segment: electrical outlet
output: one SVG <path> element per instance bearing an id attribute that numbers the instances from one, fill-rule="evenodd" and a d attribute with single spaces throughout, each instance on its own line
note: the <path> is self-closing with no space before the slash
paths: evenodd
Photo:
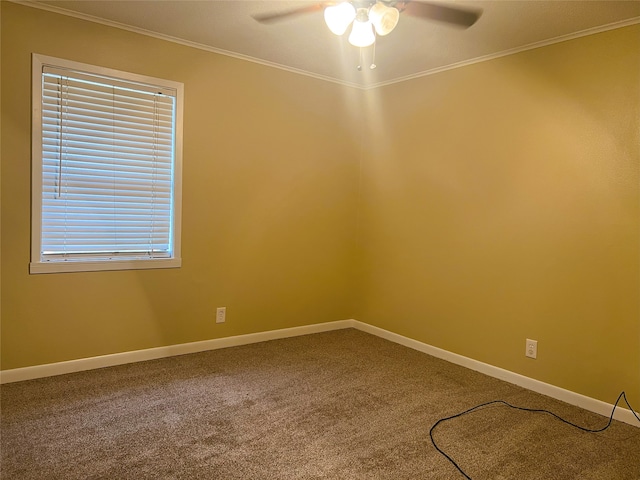
<path id="1" fill-rule="evenodd" d="M 526 350 L 525 355 L 528 357 L 535 359 L 537 358 L 537 342 L 536 340 L 526 339 Z"/>
<path id="2" fill-rule="evenodd" d="M 218 307 L 216 310 L 216 323 L 224 323 L 226 320 L 226 307 Z"/>

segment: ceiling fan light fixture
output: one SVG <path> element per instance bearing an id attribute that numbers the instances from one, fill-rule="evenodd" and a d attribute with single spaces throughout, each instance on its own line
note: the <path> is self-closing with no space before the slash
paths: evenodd
<path id="1" fill-rule="evenodd" d="M 352 30 L 349 39 L 349 43 L 357 47 L 366 47 L 372 45 L 375 41 L 375 36 L 372 23 L 368 19 L 364 21 L 357 19 L 353 22 Z"/>
<path id="2" fill-rule="evenodd" d="M 353 22 L 356 16 L 356 8 L 349 2 L 345 2 L 335 5 L 326 7 L 324 11 L 324 18 L 327 25 L 331 32 L 337 35 L 341 35 L 344 34 L 349 25 Z"/>
<path id="3" fill-rule="evenodd" d="M 383 36 L 389 34 L 394 29 L 398 22 L 400 13 L 398 9 L 394 7 L 390 7 L 380 2 L 378 2 L 372 6 L 369 12 L 369 18 L 374 26 L 377 34 Z"/>

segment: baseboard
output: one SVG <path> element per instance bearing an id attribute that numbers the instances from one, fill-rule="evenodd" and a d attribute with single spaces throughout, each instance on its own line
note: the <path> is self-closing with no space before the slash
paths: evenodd
<path id="1" fill-rule="evenodd" d="M 413 339 L 361 322 L 354 320 L 353 327 L 360 330 L 447 361 L 505 381 L 582 408 L 609 418 L 614 405 L 537 380 L 457 354 L 435 347 Z M 640 423 L 629 409 L 618 406 L 614 414 L 615 419 L 640 428 Z"/>
<path id="2" fill-rule="evenodd" d="M 0 384 L 15 382 L 88 370 L 162 358 L 192 353 L 244 345 L 266 341 L 341 329 L 354 327 L 354 320 L 343 320 L 282 329 L 228 337 L 207 340 L 106 355 L 41 365 L 13 369 L 0 371 Z"/>
<path id="3" fill-rule="evenodd" d="M 330 322 L 289 328 L 181 344 L 146 349 L 28 367 L 0 371 L 0 384 L 15 382 L 143 361 L 255 343 L 348 328 L 354 328 L 410 348 L 505 381 L 601 415 L 609 417 L 613 408 L 611 404 L 540 381 L 454 353 L 421 342 L 356 320 L 342 320 Z M 618 406 L 613 418 L 640 428 L 639 422 L 630 410 Z"/>

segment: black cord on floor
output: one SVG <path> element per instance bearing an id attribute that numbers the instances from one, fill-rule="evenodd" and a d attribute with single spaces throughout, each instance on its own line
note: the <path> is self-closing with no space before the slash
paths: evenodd
<path id="1" fill-rule="evenodd" d="M 590 429 L 575 424 L 562 418 L 553 412 L 543 409 L 533 409 L 515 406 L 503 400 L 497 400 L 488 402 L 478 405 L 460 413 L 439 420 L 430 428 L 429 435 L 432 443 L 436 450 L 441 454 L 468 480 L 472 480 L 470 476 L 462 470 L 462 468 L 446 453 L 436 444 L 433 435 L 435 428 L 442 423 L 462 416 L 487 406 L 494 404 L 501 404 L 513 409 L 530 412 L 544 413 L 549 414 L 563 422 L 574 427 L 586 432 L 595 433 L 604 431 L 611 425 L 615 411 L 622 397 L 635 417 L 640 423 L 640 417 L 636 413 L 627 400 L 624 390 L 618 397 L 614 405 L 608 422 L 604 427 L 597 429 Z"/>

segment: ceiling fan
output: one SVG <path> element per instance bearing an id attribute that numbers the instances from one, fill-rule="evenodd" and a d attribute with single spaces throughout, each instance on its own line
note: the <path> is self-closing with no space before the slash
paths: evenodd
<path id="1" fill-rule="evenodd" d="M 394 29 L 398 22 L 400 14 L 409 15 L 414 17 L 442 22 L 458 27 L 467 28 L 473 25 L 481 15 L 482 10 L 446 5 L 441 3 L 406 0 L 345 0 L 343 1 L 329 1 L 311 5 L 307 5 L 282 12 L 276 12 L 254 15 L 253 18 L 260 23 L 269 24 L 275 23 L 305 14 L 322 11 L 328 28 L 336 35 L 343 35 L 351 25 L 351 32 L 349 36 L 349 42 L 356 47 L 365 47 L 375 44 L 376 36 L 385 36 Z"/>

